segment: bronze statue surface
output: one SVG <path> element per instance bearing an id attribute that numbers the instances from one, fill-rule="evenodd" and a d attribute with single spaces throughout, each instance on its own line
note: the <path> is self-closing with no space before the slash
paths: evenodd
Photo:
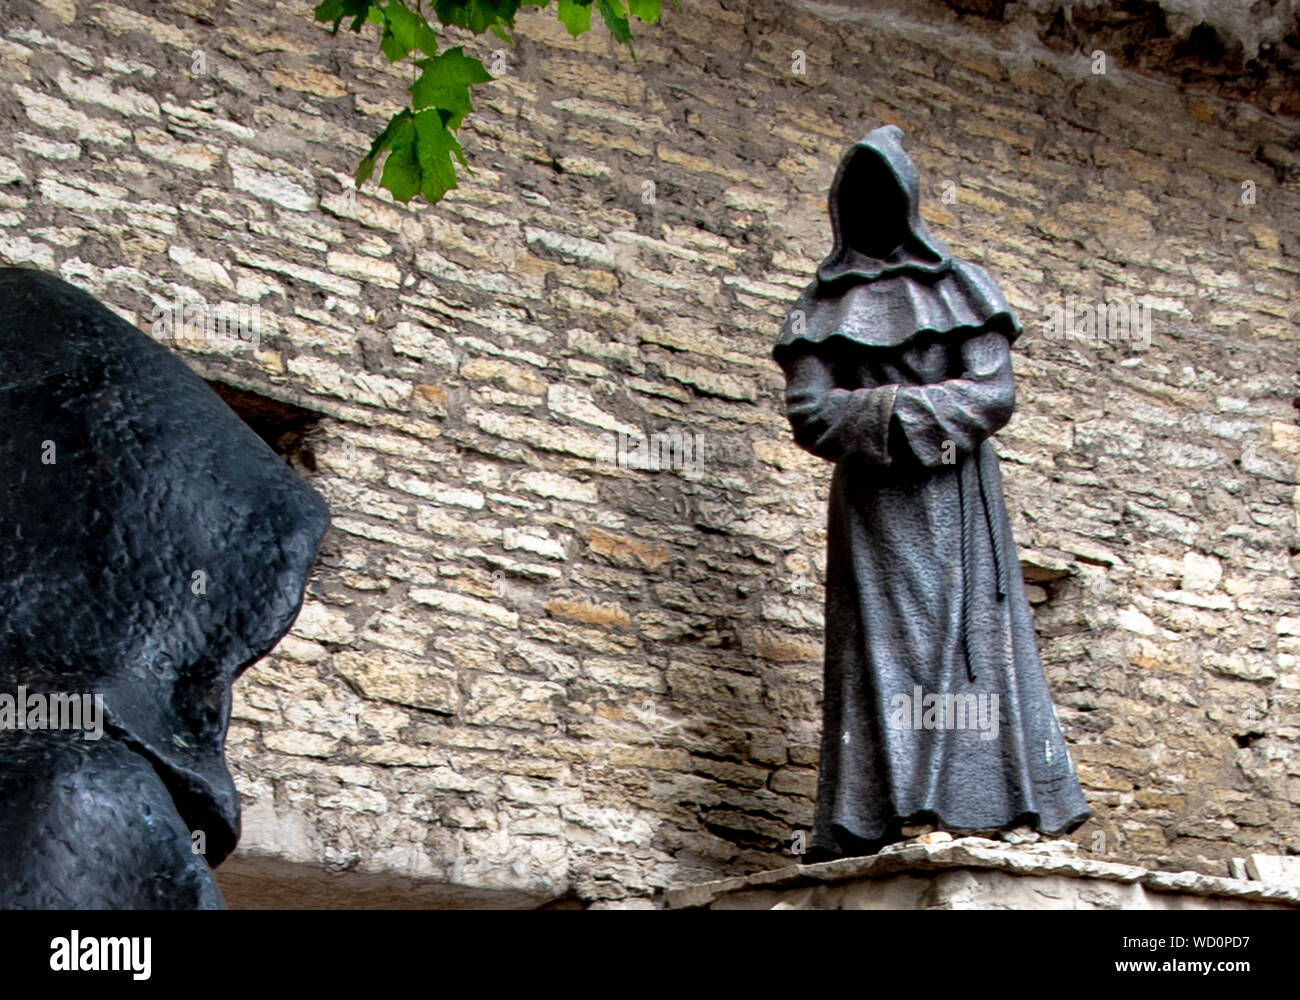
<path id="1" fill-rule="evenodd" d="M 297 616 L 308 572 L 329 517 L 325 503 L 179 359 L 90 296 L 51 275 L 24 268 L 0 269 L 0 401 L 6 418 L 0 432 L 0 533 L 0 698 L 13 698 L 16 717 L 0 730 L 0 908 L 203 908 L 223 905 L 210 871 L 234 849 L 239 829 L 239 801 L 223 756 L 233 679 L 272 648 Z M 100 732 L 70 724 L 74 697 L 84 716 L 102 706 Z"/>
<path id="2" fill-rule="evenodd" d="M 815 823 L 809 859 L 872 853 L 910 824 L 934 823 L 953 831 L 989 831 L 1027 824 L 1046 833 L 1070 832 L 1090 816 L 1059 726 L 1042 670 L 1002 490 L 998 459 L 989 438 L 1009 421 L 1016 401 L 1010 350 L 1021 329 L 999 288 L 982 268 L 953 257 L 945 244 L 927 232 L 918 215 L 918 173 L 901 146 L 902 131 L 889 125 L 872 132 L 846 152 L 829 195 L 835 246 L 785 321 L 773 355 L 786 374 L 788 416 L 800 446 L 835 464 L 829 506 L 826 584 L 824 721 Z"/>

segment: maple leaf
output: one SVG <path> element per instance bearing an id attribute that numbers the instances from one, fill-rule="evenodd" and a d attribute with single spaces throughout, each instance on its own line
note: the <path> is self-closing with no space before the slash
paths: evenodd
<path id="1" fill-rule="evenodd" d="M 657 22 L 661 14 L 661 0 L 627 0 L 628 9 L 630 14 L 647 24 L 652 24 Z"/>
<path id="2" fill-rule="evenodd" d="M 343 19 L 347 17 L 354 17 L 355 19 L 351 27 L 353 31 L 359 32 L 363 23 L 368 19 L 374 0 L 324 0 L 314 8 L 314 19 L 319 22 L 333 22 L 331 33 L 336 34 Z"/>
<path id="3" fill-rule="evenodd" d="M 577 37 L 590 29 L 590 24 L 593 0 L 558 0 L 557 17 L 564 24 L 571 36 Z"/>
<path id="4" fill-rule="evenodd" d="M 430 109 L 414 113 L 409 109 L 403 109 L 394 115 L 358 167 L 355 178 L 358 187 L 372 175 L 379 157 L 388 152 L 379 183 L 391 192 L 396 199 L 405 203 L 419 193 L 431 203 L 439 201 L 448 190 L 458 186 L 452 156 L 467 166 L 460 144 L 445 123 L 440 109 Z"/>
<path id="5" fill-rule="evenodd" d="M 392 0 L 382 10 L 384 32 L 381 41 L 381 49 L 390 62 L 395 62 L 405 57 L 414 49 L 418 49 L 427 55 L 434 56 L 437 52 L 437 36 L 422 16 L 413 11 L 401 0 Z"/>
<path id="6" fill-rule="evenodd" d="M 598 0 L 600 13 L 608 29 L 615 40 L 627 44 L 632 49 L 632 38 L 630 25 L 627 19 L 627 11 L 622 0 Z"/>
<path id="7" fill-rule="evenodd" d="M 465 56 L 460 46 L 446 50 L 433 58 L 421 60 L 415 63 L 423 72 L 410 88 L 413 98 L 413 105 L 417 110 L 436 108 L 449 113 L 444 118 L 444 125 L 450 129 L 458 128 L 466 113 L 472 110 L 468 87 L 475 84 L 488 82 L 493 79 L 479 59 Z"/>

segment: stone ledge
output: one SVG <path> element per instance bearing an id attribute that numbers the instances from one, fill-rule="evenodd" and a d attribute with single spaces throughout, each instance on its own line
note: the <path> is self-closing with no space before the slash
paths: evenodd
<path id="1" fill-rule="evenodd" d="M 894 844 L 875 855 L 779 869 L 669 890 L 665 895 L 666 909 L 1147 909 L 1300 908 L 1300 888 L 1243 879 L 1209 876 L 1189 871 L 1174 873 L 1079 857 L 1077 844 L 1062 840 L 1015 846 L 983 838 L 968 837 L 937 844 Z"/>

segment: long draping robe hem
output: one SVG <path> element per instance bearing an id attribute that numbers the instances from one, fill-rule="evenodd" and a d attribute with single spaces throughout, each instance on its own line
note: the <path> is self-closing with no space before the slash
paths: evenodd
<path id="1" fill-rule="evenodd" d="M 967 827 L 951 821 L 941 814 L 931 811 L 923 811 L 894 820 L 875 838 L 862 836 L 834 823 L 826 836 L 815 838 L 807 852 L 800 857 L 801 864 L 814 864 L 846 857 L 859 857 L 879 853 L 884 846 L 906 839 L 902 832 L 904 828 L 928 825 L 958 836 L 977 836 L 1020 827 L 1028 827 L 1048 837 L 1065 836 L 1077 829 L 1091 817 L 1091 810 L 1085 809 L 1056 827 L 1048 826 L 1037 813 L 1027 812 L 993 827 Z"/>

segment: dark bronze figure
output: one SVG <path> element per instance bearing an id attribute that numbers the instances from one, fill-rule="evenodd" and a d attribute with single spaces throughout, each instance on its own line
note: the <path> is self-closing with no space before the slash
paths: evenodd
<path id="1" fill-rule="evenodd" d="M 326 506 L 183 362 L 87 294 L 51 275 L 12 267 L 0 271 L 0 461 L 0 533 L 0 906 L 10 908 L 217 908 L 223 905 L 211 871 L 237 844 L 239 800 L 223 759 L 232 681 L 273 647 L 297 616 L 310 566 L 329 518 Z"/>
<path id="2" fill-rule="evenodd" d="M 955 258 L 923 225 L 918 214 L 918 174 L 901 146 L 902 131 L 888 125 L 870 133 L 846 152 L 829 195 L 835 246 L 787 318 L 773 354 L 786 374 L 788 415 L 800 446 L 835 464 L 830 497 L 826 591 L 824 721 L 817 808 L 809 860 L 872 853 L 911 824 L 935 824 L 952 831 L 980 832 L 1026 825 L 1050 834 L 1072 831 L 1090 816 L 1060 730 L 1038 656 L 1035 633 L 1004 501 L 996 452 L 988 439 L 1010 419 L 1015 401 L 1010 350 L 1020 325 L 997 286 L 982 268 Z"/>

